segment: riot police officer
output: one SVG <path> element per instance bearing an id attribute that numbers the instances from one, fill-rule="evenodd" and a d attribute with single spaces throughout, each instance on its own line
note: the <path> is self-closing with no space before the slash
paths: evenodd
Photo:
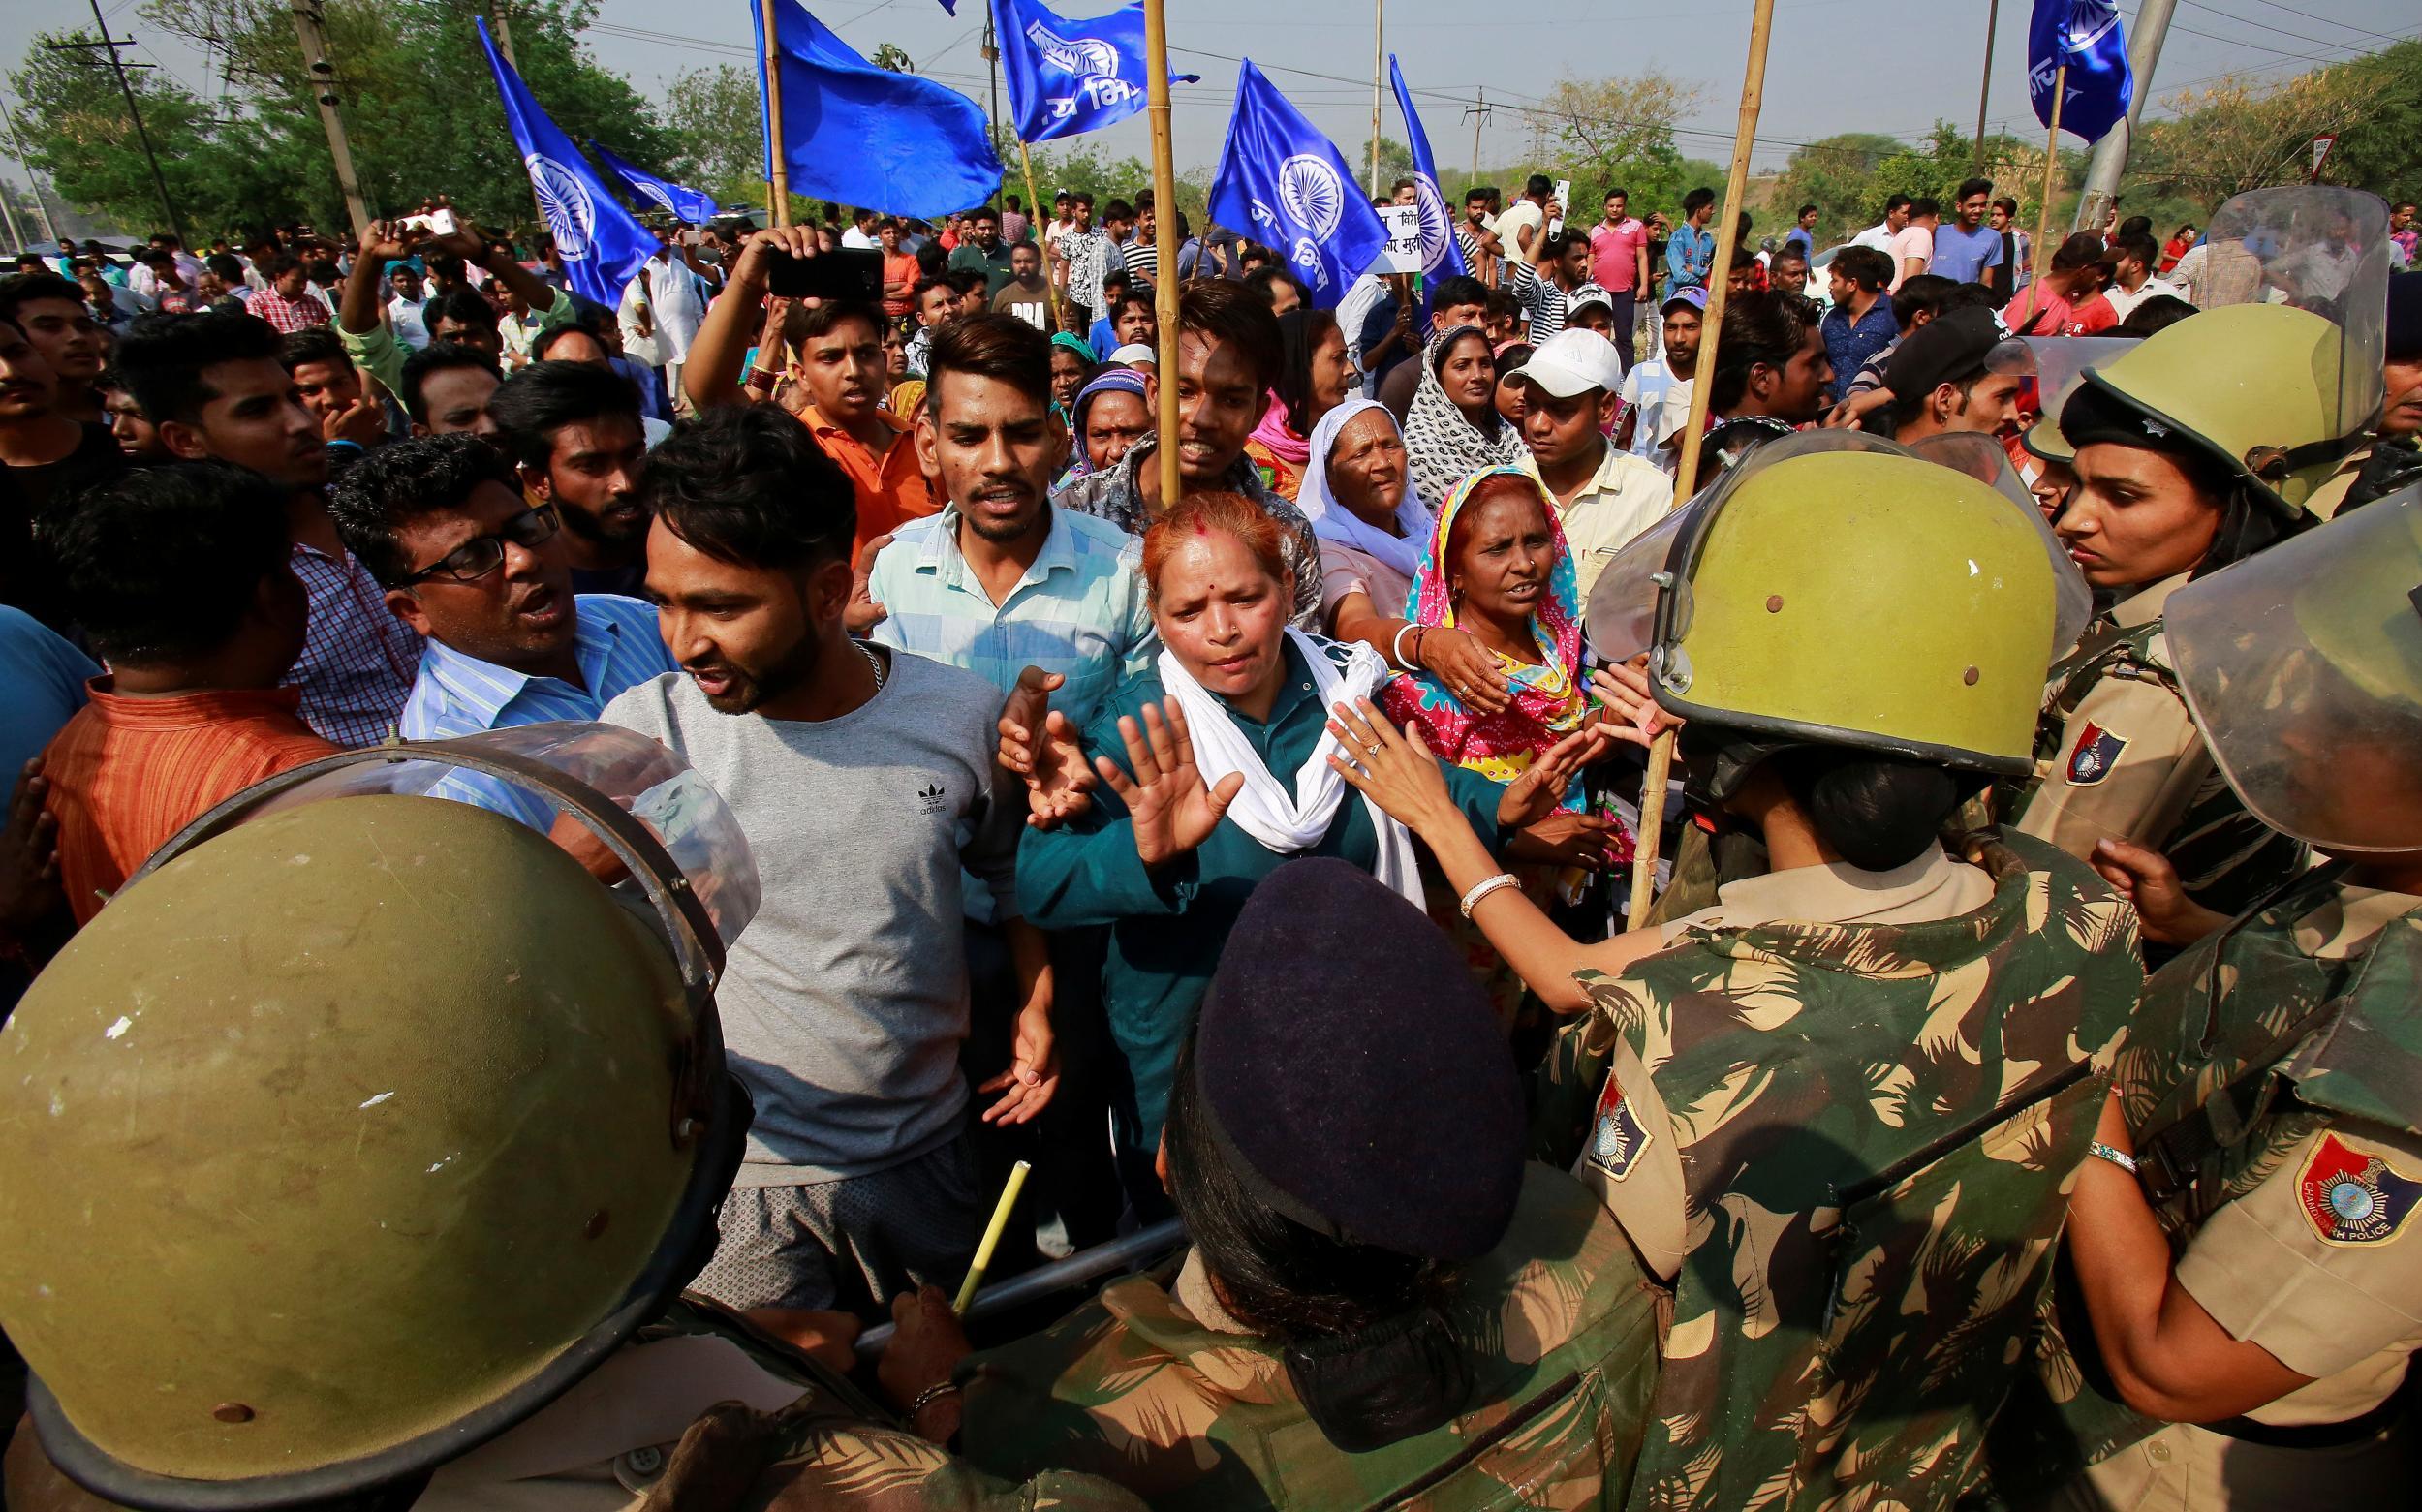
<path id="1" fill-rule="evenodd" d="M 2086 607 L 2032 502 L 1858 433 L 1830 432 L 1768 442 L 1702 497 L 1608 565 L 1593 608 L 1637 594 L 1655 606 L 1645 628 L 1594 614 L 1592 641 L 1617 657 L 1645 642 L 1656 703 L 1685 724 L 1680 747 L 1692 805 L 1760 832 L 1769 857 L 1765 874 L 1724 884 L 1709 909 L 1597 946 L 1575 943 L 1519 895 L 1444 803 L 1429 758 L 1371 720 L 1343 720 L 1361 787 L 1424 839 L 1492 942 L 1550 1004 L 1588 1016 L 1561 1041 L 1541 1094 L 1540 1139 L 1602 1195 L 1668 1296 L 1671 1319 L 1631 1504 L 1657 1507 L 1820 1506 L 1864 1497 L 1943 1507 L 1980 1479 L 1983 1431 L 2018 1373 L 2050 1276 L 2067 1181 L 2086 1157 L 2108 1060 L 2140 983 L 2130 910 L 2084 864 L 2024 835 L 1987 835 L 1946 850 L 1940 828 L 1992 775 L 2026 769 L 2042 672 Z"/>
<path id="2" fill-rule="evenodd" d="M 2066 1446 L 2097 1464 L 2059 1499 L 2081 1506 L 2375 1508 L 2410 1497 L 2417 1448 L 2398 1393 L 2422 1328 L 2422 488 L 2406 489 L 2177 592 L 2166 616 L 2183 694 L 2221 773 L 2252 816 L 2314 847 L 2327 864 L 2278 883 L 2256 906 L 2164 967 L 2147 984 L 2091 1160 L 2079 1179 L 2067 1242 L 2079 1289 L 2061 1331 L 2085 1366 L 2046 1372 L 2066 1421 L 2013 1424 L 2004 1460 L 2015 1481 Z"/>
<path id="3" fill-rule="evenodd" d="M 937 1462 L 969 1504 L 1011 1492 L 880 1423 L 833 1453 L 821 1425 L 875 1412 L 846 1378 L 760 1325 L 681 1290 L 713 1248 L 715 1212 L 738 1161 L 750 1110 L 725 1065 L 711 991 L 724 947 L 756 909 L 755 870 L 722 799 L 654 742 L 606 727 L 551 724 L 451 742 L 341 753 L 242 792 L 170 842 L 38 977 L 1 1034 L 0 1161 L 0 1319 L 31 1368 L 31 1421 L 9 1450 L 8 1502 L 62 1512 L 109 1504 L 167 1512 L 325 1505 L 482 1509 L 623 1507 L 654 1487 L 708 1510 L 862 1479 L 868 1464 Z M 538 829 L 430 790 L 468 775 L 533 787 L 609 850 L 631 879 L 610 890 Z M 1071 1478 L 1055 1490 L 1078 1506 L 1134 1512 L 1124 1492 Z"/>
<path id="4" fill-rule="evenodd" d="M 2361 439 L 2379 407 L 2378 313 L 2385 299 L 2384 205 L 2355 191 L 2301 188 L 2251 192 L 2225 204 L 2211 228 L 2212 256 L 2240 302 L 2205 310 L 2088 369 L 2059 415 L 2075 479 L 2056 525 L 2088 580 L 2109 605 L 2052 674 L 2043 704 L 2033 774 L 2000 792 L 1998 809 L 2012 826 L 2096 863 L 2139 904 L 2150 939 L 2175 945 L 2201 936 L 2299 864 L 2299 848 L 2250 818 L 2218 775 L 2181 701 L 2162 633 L 2162 605 L 2184 584 L 2250 556 L 2313 522 L 2305 504 Z M 2352 223 L 2356 241 L 2341 246 L 2336 231 Z"/>

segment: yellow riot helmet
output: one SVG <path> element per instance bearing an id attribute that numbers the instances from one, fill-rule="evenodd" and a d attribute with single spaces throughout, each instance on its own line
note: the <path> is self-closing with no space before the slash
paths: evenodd
<path id="1" fill-rule="evenodd" d="M 30 1410 L 48 1458 L 74 1480 L 111 1502 L 182 1512 L 319 1502 L 414 1479 L 511 1427 L 567 1390 L 655 1315 L 712 1251 L 715 1209 L 736 1169 L 749 1108 L 726 1070 L 710 985 L 723 956 L 718 919 L 672 852 L 685 845 L 728 868 L 721 928 L 744 925 L 756 879 L 722 801 L 653 741 L 600 726 L 554 725 L 458 742 L 376 748 L 327 757 L 241 793 L 170 842 L 36 979 L 0 1036 L 0 1157 L 16 1176 L 0 1188 L 0 1319 L 31 1367 Z M 498 800 L 506 790 L 574 817 L 593 840 L 588 866 Z M 528 754 L 549 742 L 579 748 L 591 776 L 621 767 L 633 810 Z"/>
<path id="2" fill-rule="evenodd" d="M 2220 773 L 2258 819 L 2283 833 L 2334 853 L 2422 852 L 2422 485 L 2411 485 L 2179 590 L 2166 604 L 2165 630 L 2184 696 Z"/>
<path id="3" fill-rule="evenodd" d="M 1809 432 L 1775 441 L 1615 557 L 1592 591 L 1590 641 L 1601 658 L 1622 659 L 1645 648 L 1658 703 L 1701 728 L 1766 750 L 1803 744 L 1846 747 L 1979 773 L 2020 775 L 2032 769 L 2034 734 L 2047 666 L 2083 623 L 2091 597 L 2022 488 L 2003 489 L 1862 432 Z"/>

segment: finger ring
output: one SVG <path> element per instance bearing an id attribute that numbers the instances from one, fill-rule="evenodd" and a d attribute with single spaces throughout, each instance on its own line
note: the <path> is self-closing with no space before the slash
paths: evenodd
<path id="1" fill-rule="evenodd" d="M 1374 744 L 1368 744 L 1363 747 L 1366 755 L 1376 756 L 1382 750 L 1381 746 Z"/>

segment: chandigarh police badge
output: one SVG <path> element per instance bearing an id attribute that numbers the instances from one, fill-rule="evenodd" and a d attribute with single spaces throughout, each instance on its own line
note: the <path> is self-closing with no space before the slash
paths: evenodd
<path id="1" fill-rule="evenodd" d="M 2320 1240 L 2335 1245 L 2382 1244 L 2402 1233 L 2417 1205 L 2422 1205 L 2422 1183 L 2398 1173 L 2381 1157 L 2350 1148 L 2333 1133 L 2323 1133 L 2306 1159 L 2299 1175 L 2298 1195 L 2302 1209 Z"/>

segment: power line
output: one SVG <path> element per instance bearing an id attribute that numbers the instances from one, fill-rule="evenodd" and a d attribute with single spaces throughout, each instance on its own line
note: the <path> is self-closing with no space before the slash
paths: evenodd
<path id="1" fill-rule="evenodd" d="M 2409 40 L 2408 37 L 2375 32 L 2282 4 L 2276 0 L 2255 0 L 2255 2 L 2289 15 L 2334 26 L 2375 39 L 2392 42 Z"/>

